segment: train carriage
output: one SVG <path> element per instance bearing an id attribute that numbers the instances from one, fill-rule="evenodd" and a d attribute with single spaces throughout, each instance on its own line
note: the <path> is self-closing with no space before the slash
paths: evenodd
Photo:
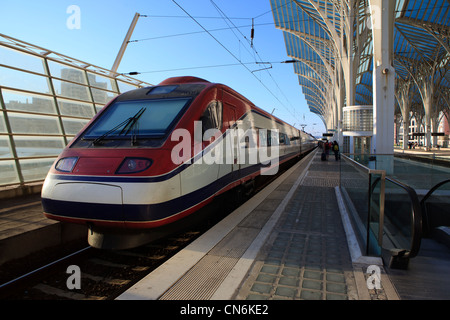
<path id="1" fill-rule="evenodd" d="M 42 192 L 42 202 L 45 215 L 49 218 L 66 222 L 84 224 L 89 227 L 88 238 L 89 244 L 93 247 L 119 249 L 136 246 L 146 242 L 166 226 L 179 222 L 192 215 L 219 195 L 231 189 L 251 186 L 257 176 L 276 173 L 279 165 L 312 149 L 315 145 L 314 138 L 307 134 L 294 128 L 255 106 L 245 98 L 227 86 L 192 77 L 177 77 L 168 79 L 156 86 L 133 90 L 117 96 L 94 117 L 68 145 L 57 159 L 47 175 Z"/>

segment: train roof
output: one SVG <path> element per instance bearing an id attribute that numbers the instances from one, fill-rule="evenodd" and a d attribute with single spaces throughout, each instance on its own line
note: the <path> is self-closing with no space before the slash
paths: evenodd
<path id="1" fill-rule="evenodd" d="M 208 87 L 215 86 L 219 86 L 238 96 L 267 116 L 272 117 L 278 122 L 287 124 L 286 122 L 270 114 L 266 111 L 258 107 L 244 96 L 228 86 L 218 83 L 213 83 L 201 78 L 190 76 L 181 76 L 177 77 L 172 77 L 164 80 L 155 86 L 146 87 L 129 91 L 122 94 L 117 97 L 116 101 L 140 100 L 145 99 L 160 99 L 186 97 L 195 97 Z"/>

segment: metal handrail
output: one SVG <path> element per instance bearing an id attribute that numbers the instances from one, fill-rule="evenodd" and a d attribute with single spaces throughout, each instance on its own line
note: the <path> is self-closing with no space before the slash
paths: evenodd
<path id="1" fill-rule="evenodd" d="M 420 204 L 422 205 L 431 195 L 437 189 L 441 186 L 449 182 L 450 182 L 450 179 L 449 179 L 442 181 L 437 184 L 432 188 L 431 188 L 421 201 Z"/>
<path id="2" fill-rule="evenodd" d="M 416 256 L 420 248 L 422 236 L 422 215 L 421 206 L 416 191 L 411 187 L 395 179 L 387 177 L 385 170 L 376 170 L 368 168 L 347 156 L 343 155 L 345 160 L 350 162 L 358 170 L 370 175 L 373 174 L 381 175 L 369 185 L 369 202 L 373 192 L 377 183 L 381 182 L 380 191 L 380 203 L 379 226 L 378 243 L 381 248 L 383 241 L 384 220 L 385 194 L 385 181 L 387 180 L 400 187 L 407 192 L 411 202 L 411 219 L 412 223 L 411 238 L 411 246 L 409 250 L 404 256 L 411 258 Z"/>
<path id="3" fill-rule="evenodd" d="M 420 207 L 423 211 L 422 215 L 424 220 L 425 218 L 426 220 L 426 224 L 425 226 L 427 230 L 426 229 L 426 234 L 428 234 L 430 229 L 429 219 L 427 209 L 425 205 L 425 203 L 428 199 L 434 192 L 435 191 L 443 185 L 450 182 L 450 179 L 445 180 L 440 182 L 430 189 L 420 202 Z"/>
<path id="4" fill-rule="evenodd" d="M 411 247 L 409 251 L 406 255 L 410 258 L 415 257 L 418 253 L 421 245 L 422 233 L 422 216 L 421 207 L 418 198 L 417 194 L 413 188 L 397 180 L 387 177 L 386 176 L 386 180 L 387 180 L 402 188 L 407 192 L 410 199 L 412 208 L 411 213 L 412 228 L 411 231 Z"/>

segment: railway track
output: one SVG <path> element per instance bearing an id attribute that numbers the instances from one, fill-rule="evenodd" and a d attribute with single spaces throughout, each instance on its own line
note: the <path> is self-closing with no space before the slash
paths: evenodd
<path id="1" fill-rule="evenodd" d="M 9 300 L 110 300 L 116 297 L 171 257 L 191 242 L 201 234 L 202 230 L 192 230 L 169 237 L 144 246 L 128 250 L 114 251 L 99 250 L 88 247 L 74 253 L 8 282 L 0 286 L 1 298 Z"/>
<path id="2" fill-rule="evenodd" d="M 262 189 L 274 179 L 266 176 L 253 191 L 251 196 L 239 194 L 239 201 L 230 201 L 230 196 L 235 198 L 236 194 L 229 194 L 216 202 L 208 210 L 215 211 L 214 217 L 183 231 L 133 249 L 114 251 L 100 250 L 89 247 L 79 248 L 76 251 L 43 266 L 37 267 L 32 271 L 11 280 L 0 277 L 0 299 L 7 300 L 112 300 L 124 292 L 130 287 L 150 273 L 230 213 L 250 197 Z M 279 173 L 280 174 L 288 168 L 284 167 Z"/>

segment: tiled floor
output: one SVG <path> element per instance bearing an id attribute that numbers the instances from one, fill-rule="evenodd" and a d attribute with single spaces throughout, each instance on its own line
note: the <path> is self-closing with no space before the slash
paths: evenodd
<path id="1" fill-rule="evenodd" d="M 357 296 L 350 255 L 348 249 L 345 233 L 341 220 L 333 187 L 338 183 L 333 175 L 334 169 L 339 170 L 338 164 L 334 161 L 320 162 L 320 153 L 313 161 L 305 178 L 286 207 L 271 237 L 253 267 L 240 295 L 241 299 L 304 299 L 308 300 L 335 299 L 355 299 Z M 323 170 L 330 171 L 330 175 L 316 175 L 314 171 Z"/>

